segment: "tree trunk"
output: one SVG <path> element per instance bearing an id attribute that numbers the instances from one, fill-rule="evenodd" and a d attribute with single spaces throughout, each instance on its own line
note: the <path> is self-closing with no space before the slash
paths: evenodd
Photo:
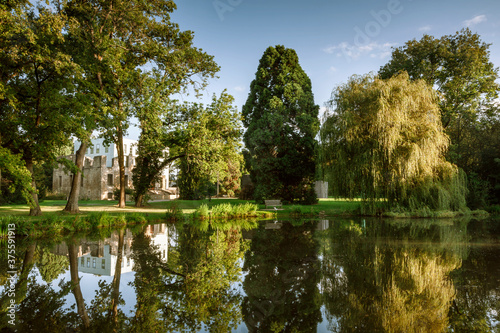
<path id="1" fill-rule="evenodd" d="M 83 322 L 84 328 L 88 329 L 90 325 L 90 321 L 85 307 L 85 301 L 84 301 L 80 286 L 80 282 L 78 272 L 78 259 L 77 252 L 78 254 L 76 243 L 73 239 L 68 246 L 68 250 L 70 269 L 70 273 L 72 284 L 72 291 L 75 297 L 76 302 L 77 306 L 77 311 Z"/>
<path id="2" fill-rule="evenodd" d="M 30 206 L 30 209 L 29 216 L 41 216 L 42 212 L 38 201 L 38 196 L 36 188 L 36 184 L 34 172 L 34 164 L 32 159 L 31 158 L 27 158 L 25 162 L 26 162 L 26 166 L 31 175 L 32 179 L 32 182 L 33 192 L 31 193 L 33 202 Z"/>
<path id="3" fill-rule="evenodd" d="M 83 170 L 85 153 L 87 148 L 87 144 L 86 140 L 82 140 L 80 147 L 76 153 L 76 165 L 78 169 L 77 173 L 73 177 L 72 185 L 69 197 L 66 205 L 63 211 L 68 212 L 72 214 L 79 214 L 79 206 L 78 201 L 80 192 L 81 184 L 81 177 Z"/>
<path id="4" fill-rule="evenodd" d="M 144 198 L 144 195 L 151 184 L 147 182 L 147 175 L 149 168 L 149 159 L 146 157 L 142 157 L 140 156 L 135 167 L 134 172 L 136 173 L 138 180 L 134 185 L 135 195 L 135 207 L 142 207 Z"/>
<path id="5" fill-rule="evenodd" d="M 123 208 L 126 206 L 125 197 L 125 176 L 124 155 L 125 157 L 123 146 L 123 131 L 121 123 L 117 128 L 117 146 L 119 165 L 119 174 L 120 192 L 118 208 Z"/>
<path id="6" fill-rule="evenodd" d="M 34 265 L 34 258 L 36 250 L 37 244 L 38 243 L 34 242 L 27 247 L 23 261 L 23 265 L 15 288 L 16 292 L 16 304 L 20 304 L 25 298 L 27 294 L 27 289 L 28 285 L 29 275 Z"/>
<path id="7" fill-rule="evenodd" d="M 142 207 L 143 204 L 144 194 L 140 193 L 142 194 L 136 193 L 135 200 L 135 207 Z"/>
<path id="8" fill-rule="evenodd" d="M 113 332 L 116 332 L 117 327 L 118 315 L 118 306 L 120 293 L 119 289 L 120 285 L 121 274 L 121 270 L 123 258 L 124 236 L 124 229 L 119 230 L 119 235 L 117 259 L 115 269 L 115 273 L 112 284 L 112 295 L 111 306 L 108 314 L 114 325 Z"/>

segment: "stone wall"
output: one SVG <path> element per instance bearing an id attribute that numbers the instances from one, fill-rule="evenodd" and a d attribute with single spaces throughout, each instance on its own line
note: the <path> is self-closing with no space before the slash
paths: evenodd
<path id="1" fill-rule="evenodd" d="M 79 200 L 102 200 L 113 199 L 113 193 L 114 189 L 119 187 L 119 173 L 118 158 L 113 158 L 111 167 L 106 166 L 107 156 L 97 156 L 93 158 L 85 157 L 83 172 L 83 179 L 81 186 Z M 57 168 L 53 170 L 53 193 L 69 195 L 72 183 L 72 173 L 60 164 Z M 132 170 L 135 164 L 135 158 L 132 156 L 127 156 L 125 160 L 125 173 L 127 185 L 126 186 L 132 188 Z M 75 154 L 63 157 L 75 161 Z"/>

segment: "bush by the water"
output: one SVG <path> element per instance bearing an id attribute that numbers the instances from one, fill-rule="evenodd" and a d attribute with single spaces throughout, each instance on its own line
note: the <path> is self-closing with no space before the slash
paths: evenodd
<path id="1" fill-rule="evenodd" d="M 237 204 L 239 205 L 233 205 L 229 203 L 225 203 L 213 206 L 210 212 L 207 204 L 202 204 L 196 211 L 194 215 L 195 218 L 201 218 L 201 219 L 209 217 L 216 218 L 235 218 L 244 217 L 255 216 L 258 209 L 258 205 L 246 202 L 248 203 Z"/>

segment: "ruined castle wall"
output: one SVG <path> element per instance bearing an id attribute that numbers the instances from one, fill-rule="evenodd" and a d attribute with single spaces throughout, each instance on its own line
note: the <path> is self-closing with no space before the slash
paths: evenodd
<path id="1" fill-rule="evenodd" d="M 79 200 L 102 200 L 113 199 L 113 193 L 114 189 L 119 187 L 119 173 L 118 158 L 113 158 L 111 167 L 107 167 L 107 156 L 97 156 L 93 158 L 85 157 L 83 172 L 83 179 L 81 186 Z M 53 191 L 56 193 L 61 193 L 68 196 L 71 190 L 72 180 L 72 173 L 60 164 L 53 172 Z M 135 164 L 134 156 L 130 156 L 125 158 L 125 164 L 126 186 L 132 188 L 132 170 Z M 75 161 L 75 154 L 65 156 L 65 158 Z"/>

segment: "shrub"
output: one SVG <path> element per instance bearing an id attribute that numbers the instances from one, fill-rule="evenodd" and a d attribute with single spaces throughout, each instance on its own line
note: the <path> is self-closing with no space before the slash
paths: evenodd
<path id="1" fill-rule="evenodd" d="M 222 204 L 216 205 L 212 207 L 212 217 L 228 217 L 232 215 L 233 209 L 231 204 L 229 203 L 224 203 Z"/>
<path id="2" fill-rule="evenodd" d="M 169 220 L 178 220 L 183 219 L 183 216 L 182 209 L 179 208 L 179 204 L 176 202 L 172 202 L 168 207 L 166 213 L 166 219 Z"/>
<path id="3" fill-rule="evenodd" d="M 146 217 L 142 214 L 138 213 L 134 213 L 127 216 L 127 221 L 133 223 L 138 223 L 142 224 L 147 222 L 147 221 Z"/>
<path id="4" fill-rule="evenodd" d="M 110 225 L 111 218 L 108 213 L 104 211 L 105 212 L 91 212 L 88 216 L 87 220 L 90 226 L 90 227 L 94 228 L 103 227 L 109 227 Z"/>
<path id="5" fill-rule="evenodd" d="M 199 206 L 195 213 L 197 217 L 204 218 L 208 216 L 209 216 L 209 209 L 207 205 L 205 204 L 203 204 Z"/>

